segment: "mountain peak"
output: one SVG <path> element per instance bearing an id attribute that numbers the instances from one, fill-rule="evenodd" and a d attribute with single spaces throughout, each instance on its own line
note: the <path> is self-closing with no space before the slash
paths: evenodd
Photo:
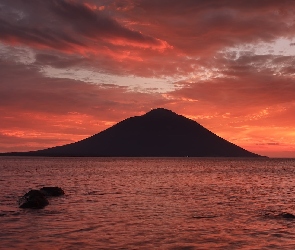
<path id="1" fill-rule="evenodd" d="M 177 114 L 170 110 L 163 108 L 155 108 L 157 109 L 153 109 L 146 113 L 144 116 L 148 115 L 151 116 L 149 115 L 158 116 L 162 116 L 173 115 L 177 115 Z"/>
<path id="2" fill-rule="evenodd" d="M 213 133 L 196 122 L 165 108 L 156 108 L 141 116 L 130 117 L 99 133 L 78 142 L 70 144 L 37 151 L 21 153 L 13 153 L 9 155 L 52 156 L 77 156 L 100 157 L 104 156 L 113 157 L 181 157 L 185 156 L 200 157 L 257 157 L 257 155 L 229 142 Z"/>

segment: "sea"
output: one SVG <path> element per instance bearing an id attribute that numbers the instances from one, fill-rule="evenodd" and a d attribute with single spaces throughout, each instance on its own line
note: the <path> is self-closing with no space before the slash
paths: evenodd
<path id="1" fill-rule="evenodd" d="M 165 249 L 173 250 L 220 249 L 295 249 L 295 219 L 282 216 L 283 212 L 295 215 L 295 159 L 240 158 L 78 158 L 0 157 L 0 249 L 54 250 L 97 249 Z M 58 186 L 64 190 L 65 196 L 49 198 L 49 205 L 42 209 L 22 209 L 18 207 L 18 199 L 31 189 L 38 189 L 44 186 Z"/>

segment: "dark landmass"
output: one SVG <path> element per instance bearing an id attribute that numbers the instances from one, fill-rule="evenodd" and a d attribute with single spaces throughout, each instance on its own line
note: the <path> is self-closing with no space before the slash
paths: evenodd
<path id="1" fill-rule="evenodd" d="M 0 155 L 19 156 L 48 156 L 57 157 L 61 156 L 66 157 L 262 157 L 259 155 L 248 151 L 219 137 L 196 122 L 192 120 L 166 109 L 158 108 L 151 111 L 141 116 L 130 117 L 99 133 L 80 141 L 74 143 L 41 150 L 26 152 L 1 153 Z"/>

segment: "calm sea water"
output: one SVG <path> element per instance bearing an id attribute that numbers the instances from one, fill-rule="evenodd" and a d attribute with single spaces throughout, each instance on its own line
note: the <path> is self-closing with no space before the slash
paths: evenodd
<path id="1" fill-rule="evenodd" d="M 295 159 L 225 159 L 175 158 L 171 159 L 161 158 L 124 158 L 33 158 L 1 157 L 0 162 L 0 249 L 138 249 L 295 249 L 295 220 L 283 218 L 277 215 L 282 212 L 295 213 Z M 67 195 L 50 199 L 50 205 L 41 210 L 18 209 L 18 198 L 31 189 L 43 186 L 61 186 Z"/>

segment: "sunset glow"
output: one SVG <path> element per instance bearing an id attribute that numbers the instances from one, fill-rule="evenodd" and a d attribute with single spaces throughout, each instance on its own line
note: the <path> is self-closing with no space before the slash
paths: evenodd
<path id="1" fill-rule="evenodd" d="M 295 157 L 295 21 L 294 17 L 295 5 L 286 0 L 246 0 L 205 0 L 68 0 L 29 1 L 15 0 L 1 0 L 0 8 L 0 152 L 33 150 L 71 143 L 95 134 L 130 116 L 141 115 L 156 107 L 163 107 L 194 120 L 221 137 L 250 151 L 272 157 Z"/>

